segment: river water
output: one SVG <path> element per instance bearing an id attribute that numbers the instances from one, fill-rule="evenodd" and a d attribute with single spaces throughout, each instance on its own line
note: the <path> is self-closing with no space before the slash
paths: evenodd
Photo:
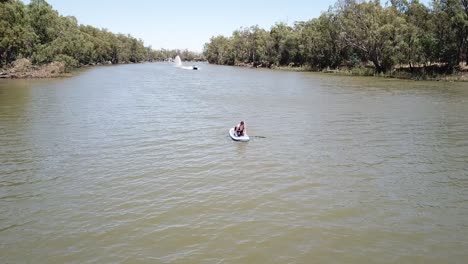
<path id="1" fill-rule="evenodd" d="M 69 78 L 49 80 L 0 80 L 0 263 L 466 263 L 468 256 L 468 88 L 467 83 L 422 82 L 250 69 L 201 64 L 201 71 L 189 71 L 162 62 L 91 68 Z M 252 140 L 247 143 L 235 143 L 228 136 L 228 128 L 245 119 Z"/>

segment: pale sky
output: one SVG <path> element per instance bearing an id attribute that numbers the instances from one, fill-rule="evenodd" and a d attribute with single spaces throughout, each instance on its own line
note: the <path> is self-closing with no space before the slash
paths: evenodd
<path id="1" fill-rule="evenodd" d="M 247 0 L 224 1 L 220 0 L 198 0 L 188 1 L 184 0 L 164 1 L 138 0 L 82 0 L 78 1 L 60 0 L 46 0 L 62 15 L 70 15 L 75 16 L 80 24 L 91 25 L 98 28 L 107 28 L 110 32 L 129 34 L 144 41 L 145 45 L 150 45 L 155 49 L 186 49 L 201 52 L 204 44 L 214 35 L 220 35 L 230 36 L 235 29 L 256 25 L 269 30 L 277 22 L 286 22 L 291 24 L 295 21 L 305 21 L 319 16 L 321 12 L 326 11 L 330 6 L 335 4 L 336 0 L 311 1 L 303 0 L 261 0 L 257 1 Z M 25 0 L 25 4 L 30 2 Z"/>

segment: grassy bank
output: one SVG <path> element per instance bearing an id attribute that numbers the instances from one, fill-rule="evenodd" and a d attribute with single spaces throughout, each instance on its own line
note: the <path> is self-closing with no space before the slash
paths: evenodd
<path id="1" fill-rule="evenodd" d="M 379 77 L 413 80 L 442 81 L 459 81 L 463 82 L 468 81 L 468 69 L 465 67 L 460 67 L 460 69 L 454 73 L 448 74 L 441 70 L 424 70 L 421 68 L 412 69 L 411 71 L 405 67 L 397 68 L 391 72 L 383 73 L 376 73 L 374 69 L 370 67 L 361 67 L 349 68 L 345 67 L 337 69 L 330 69 L 320 70 L 305 66 L 300 66 L 296 67 L 292 66 L 276 66 L 269 68 L 273 70 L 289 71 L 300 72 L 317 72 L 329 74 L 333 74 L 347 76 Z"/>
<path id="2" fill-rule="evenodd" d="M 373 68 L 350 68 L 340 69 L 332 71 L 323 71 L 321 72 L 352 76 L 369 76 L 376 77 L 391 78 L 413 80 L 440 81 L 468 81 L 468 72 L 462 70 L 454 72 L 449 74 L 442 71 L 427 71 L 420 69 L 410 71 L 409 69 L 405 68 L 397 68 L 391 72 L 383 73 L 376 73 Z"/>

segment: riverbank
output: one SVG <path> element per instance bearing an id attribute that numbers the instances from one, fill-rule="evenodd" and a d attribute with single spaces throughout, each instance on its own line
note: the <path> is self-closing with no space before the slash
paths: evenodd
<path id="1" fill-rule="evenodd" d="M 387 73 L 376 73 L 373 68 L 362 67 L 350 68 L 346 67 L 335 69 L 330 69 L 318 70 L 305 66 L 300 66 L 296 67 L 292 66 L 277 66 L 269 68 L 275 70 L 287 71 L 304 72 L 318 72 L 322 73 L 349 76 L 378 77 L 412 80 L 437 81 L 449 81 L 468 82 L 468 67 L 464 66 L 464 67 L 461 66 L 459 71 L 451 74 L 447 74 L 440 71 L 434 70 L 427 72 L 419 68 L 413 69 L 411 70 L 405 67 L 397 68 L 391 72 Z"/>
<path id="2" fill-rule="evenodd" d="M 19 59 L 12 63 L 10 67 L 0 70 L 0 79 L 17 79 L 40 78 L 52 78 L 69 76 L 66 66 L 64 62 L 54 62 L 46 64 L 40 66 L 36 65 L 32 65 L 30 61 L 26 59 Z"/>
<path id="3" fill-rule="evenodd" d="M 72 76 L 74 71 L 75 72 L 81 69 L 97 66 L 109 65 L 113 65 L 111 62 L 103 64 L 100 63 L 96 64 L 73 66 L 67 66 L 66 62 L 56 61 L 50 63 L 42 65 L 34 65 L 27 59 L 20 59 L 15 61 L 8 67 L 0 69 L 0 79 L 32 79 L 53 78 L 68 77 Z M 124 63 L 127 64 L 134 64 L 132 63 Z"/>

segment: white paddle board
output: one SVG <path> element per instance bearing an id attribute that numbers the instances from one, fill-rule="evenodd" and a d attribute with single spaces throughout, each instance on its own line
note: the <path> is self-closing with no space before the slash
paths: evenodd
<path id="1" fill-rule="evenodd" d="M 233 127 L 229 130 L 229 134 L 230 136 L 234 141 L 247 142 L 251 139 L 249 137 L 246 133 L 245 135 L 240 137 L 236 135 L 236 134 Z"/>

